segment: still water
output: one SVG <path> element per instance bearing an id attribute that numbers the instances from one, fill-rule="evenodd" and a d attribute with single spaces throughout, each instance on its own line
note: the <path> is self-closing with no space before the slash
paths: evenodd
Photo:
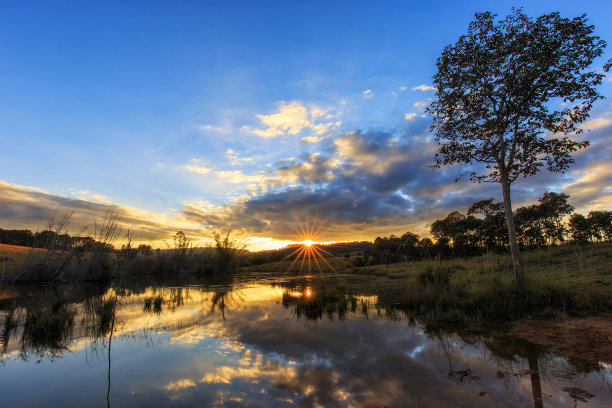
<path id="1" fill-rule="evenodd" d="M 337 276 L 316 279 L 309 277 L 253 280 L 246 283 L 194 283 L 187 285 L 160 283 L 124 283 L 101 288 L 83 286 L 7 289 L 0 293 L 1 354 L 0 361 L 0 405 L 7 407 L 59 406 L 64 407 L 98 406 L 131 407 L 197 406 L 258 407 L 437 407 L 441 406 L 594 407 L 612 407 L 612 367 L 603 363 L 572 359 L 550 353 L 546 348 L 498 334 L 476 334 L 428 329 L 400 313 L 376 307 L 377 295 Z M 325 287 L 330 281 L 342 282 L 334 295 Z"/>

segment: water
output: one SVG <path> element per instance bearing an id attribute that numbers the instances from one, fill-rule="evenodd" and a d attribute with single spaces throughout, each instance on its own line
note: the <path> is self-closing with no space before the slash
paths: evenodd
<path id="1" fill-rule="evenodd" d="M 376 309 L 376 294 L 340 277 L 326 279 L 339 281 L 356 296 L 330 295 L 323 299 L 320 279 L 269 279 L 241 283 L 174 285 L 155 283 L 122 283 L 121 287 L 76 286 L 5 290 L 0 296 L 2 347 L 0 370 L 0 393 L 3 406 L 115 406 L 188 406 L 271 407 L 296 406 L 311 407 L 435 407 L 439 406 L 598 407 L 612 406 L 612 368 L 606 364 L 556 356 L 543 347 L 505 336 L 468 334 L 454 331 L 428 330 L 397 312 Z"/>

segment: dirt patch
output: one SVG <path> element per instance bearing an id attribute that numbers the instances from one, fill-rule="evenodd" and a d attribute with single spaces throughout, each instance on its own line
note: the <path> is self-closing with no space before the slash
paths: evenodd
<path id="1" fill-rule="evenodd" d="M 516 323 L 509 333 L 534 343 L 551 346 L 553 350 L 569 356 L 572 356 L 594 361 L 601 361 L 612 364 L 612 313 L 603 315 L 580 318 L 569 318 L 561 321 L 523 320 Z"/>

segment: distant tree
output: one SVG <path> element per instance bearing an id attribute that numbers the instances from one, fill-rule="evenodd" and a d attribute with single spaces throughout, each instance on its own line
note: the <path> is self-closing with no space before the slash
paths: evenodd
<path id="1" fill-rule="evenodd" d="M 479 247 L 478 243 L 480 239 L 478 232 L 482 221 L 473 216 L 466 216 L 456 211 L 452 211 L 444 220 L 436 220 L 431 224 L 430 231 L 435 238 L 439 239 L 444 237 L 452 241 L 453 256 L 467 256 L 474 255 L 479 252 Z"/>
<path id="2" fill-rule="evenodd" d="M 421 259 L 426 258 L 430 258 L 433 256 L 434 252 L 434 245 L 433 241 L 429 238 L 425 237 L 420 239 L 416 245 L 416 249 L 418 250 L 419 258 Z"/>
<path id="3" fill-rule="evenodd" d="M 406 260 L 417 260 L 421 258 L 420 252 L 417 246 L 420 239 L 419 235 L 411 232 L 407 232 L 401 236 L 401 250 Z"/>
<path id="4" fill-rule="evenodd" d="M 151 245 L 144 244 L 140 244 L 137 248 L 137 252 L 142 255 L 147 256 L 148 256 L 152 255 L 153 251 L 153 249 Z"/>
<path id="5" fill-rule="evenodd" d="M 538 208 L 542 222 L 543 231 L 549 242 L 549 244 L 554 245 L 558 242 L 563 244 L 566 229 L 562 221 L 565 216 L 570 215 L 575 208 L 567 203 L 569 197 L 566 193 L 545 192 L 539 200 Z"/>
<path id="6" fill-rule="evenodd" d="M 34 239 L 34 234 L 29 230 L 5 230 L 0 228 L 0 243 L 12 245 L 23 246 L 29 246 L 33 243 Z"/>
<path id="7" fill-rule="evenodd" d="M 488 250 L 494 250 L 503 248 L 507 243 L 507 231 L 504 212 L 503 203 L 495 203 L 493 197 L 473 203 L 467 210 L 467 215 L 479 215 L 483 217 L 478 233 L 479 235 L 479 245 Z"/>
<path id="8" fill-rule="evenodd" d="M 598 240 L 605 240 L 609 241 L 612 240 L 612 212 L 603 210 L 604 211 L 593 211 L 589 212 L 587 219 L 590 226 L 591 232 L 594 238 Z"/>
<path id="9" fill-rule="evenodd" d="M 437 97 L 426 110 L 434 117 L 432 126 L 439 149 L 435 157 L 434 168 L 454 164 L 468 164 L 467 172 L 473 182 L 499 182 L 502 188 L 509 241 L 517 285 L 522 285 L 524 278 L 511 203 L 511 183 L 520 176 L 534 175 L 544 167 L 553 172 L 565 171 L 573 161 L 570 153 L 587 146 L 589 142 L 573 140 L 566 135 L 581 132 L 578 125 L 586 120 L 595 101 L 603 98 L 595 89 L 603 80 L 612 63 L 608 61 L 601 69 L 589 70 L 593 61 L 602 55 L 606 43 L 593 34 L 594 26 L 588 25 L 585 15 L 571 19 L 561 18 L 558 12 L 543 15 L 534 20 L 514 8 L 512 13 L 502 20 L 497 20 L 491 12 L 476 13 L 474 21 L 470 23 L 467 34 L 461 36 L 455 44 L 446 46 L 437 61 L 437 71 L 433 77 Z"/>
<path id="10" fill-rule="evenodd" d="M 531 205 L 529 206 L 517 208 L 514 214 L 518 243 L 524 248 L 536 248 L 544 246 L 546 243 L 546 239 L 544 235 L 543 222 L 541 215 L 539 205 Z"/>
<path id="11" fill-rule="evenodd" d="M 185 234 L 181 230 L 175 234 L 174 238 L 175 250 L 174 257 L 178 267 L 184 266 L 186 260 L 188 247 L 189 247 L 189 242 Z"/>
<path id="12" fill-rule="evenodd" d="M 582 245 L 584 245 L 590 242 L 592 236 L 592 232 L 591 225 L 584 215 L 578 213 L 574 213 L 569 220 L 569 228 L 573 241 Z"/>

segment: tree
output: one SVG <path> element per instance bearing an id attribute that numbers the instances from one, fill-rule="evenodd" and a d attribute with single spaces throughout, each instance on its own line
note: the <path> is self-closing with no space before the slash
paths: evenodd
<path id="1" fill-rule="evenodd" d="M 591 225 L 585 216 L 579 213 L 573 213 L 569 220 L 569 229 L 571 233 L 573 241 L 582 245 L 585 245 L 589 243 L 592 237 L 592 230 Z"/>
<path id="2" fill-rule="evenodd" d="M 605 240 L 610 241 L 612 238 L 612 211 L 600 210 L 598 211 L 590 211 L 588 215 L 587 221 L 589 222 L 594 237 L 599 240 Z"/>
<path id="3" fill-rule="evenodd" d="M 178 267 L 184 266 L 186 260 L 187 252 L 189 246 L 189 242 L 185 234 L 181 230 L 175 234 L 174 238 L 175 250 L 174 256 Z"/>
<path id="4" fill-rule="evenodd" d="M 437 97 L 426 110 L 433 118 L 432 129 L 439 147 L 433 168 L 455 164 L 463 165 L 473 182 L 499 182 L 502 188 L 507 228 L 517 285 L 522 285 L 524 274 L 517 241 L 511 202 L 511 184 L 520 176 L 534 175 L 544 167 L 553 172 L 564 172 L 573 162 L 571 153 L 588 145 L 587 141 L 572 140 L 568 135 L 580 133 L 579 124 L 586 120 L 594 103 L 603 98 L 596 90 L 612 64 L 611 59 L 598 69 L 589 69 L 594 60 L 602 55 L 607 43 L 593 34 L 594 26 L 588 25 L 585 15 L 571 19 L 561 18 L 558 12 L 546 14 L 534 19 L 523 14 L 521 9 L 513 9 L 512 13 L 502 20 L 496 20 L 496 15 L 487 12 L 475 14 L 475 20 L 470 23 L 467 34 L 460 37 L 456 43 L 446 46 L 437 61 L 437 71 L 433 77 Z"/>
<path id="5" fill-rule="evenodd" d="M 543 220 L 543 227 L 544 233 L 549 240 L 550 244 L 554 245 L 557 241 L 561 243 L 564 242 L 565 228 L 562 222 L 563 218 L 573 212 L 574 207 L 568 204 L 567 201 L 570 196 L 564 193 L 545 192 L 541 198 L 539 198 L 539 209 L 540 215 Z"/>

